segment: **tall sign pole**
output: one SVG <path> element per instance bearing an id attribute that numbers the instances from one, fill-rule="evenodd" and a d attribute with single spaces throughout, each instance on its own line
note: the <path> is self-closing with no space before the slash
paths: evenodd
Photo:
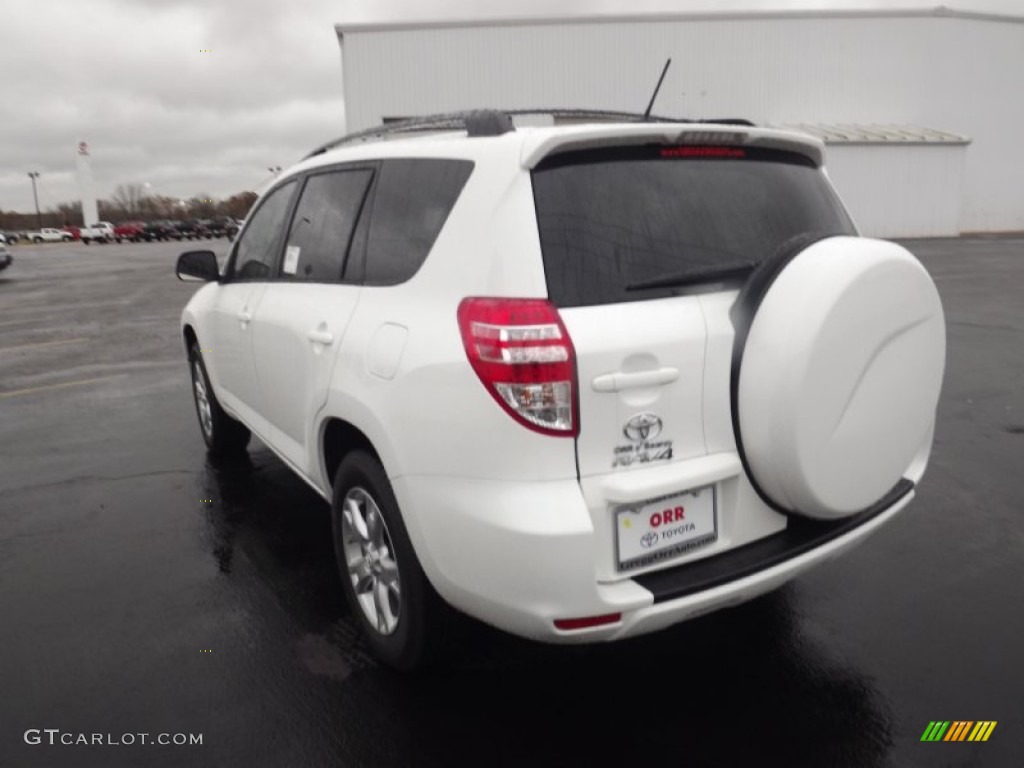
<path id="1" fill-rule="evenodd" d="M 98 221 L 98 214 L 88 145 L 86 141 L 79 141 L 77 155 L 77 171 L 80 193 L 83 218 L 83 225 L 87 227 Z"/>
<path id="2" fill-rule="evenodd" d="M 37 221 L 37 229 L 42 229 L 41 220 L 41 216 L 39 208 L 36 184 L 36 179 L 40 176 L 39 172 L 32 171 L 28 173 L 32 183 L 33 192 Z"/>

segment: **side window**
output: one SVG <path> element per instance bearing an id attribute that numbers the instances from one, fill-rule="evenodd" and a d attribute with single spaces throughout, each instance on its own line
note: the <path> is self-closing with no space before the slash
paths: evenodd
<path id="1" fill-rule="evenodd" d="M 375 192 L 366 250 L 365 283 L 369 285 L 394 285 L 410 279 L 424 262 L 473 169 L 473 162 L 465 160 L 423 158 L 383 160 Z"/>
<path id="2" fill-rule="evenodd" d="M 373 173 L 370 169 L 355 169 L 316 174 L 309 178 L 303 190 L 293 218 L 281 271 L 284 278 L 313 281 L 338 281 L 341 277 L 345 258 Z"/>
<path id="3" fill-rule="evenodd" d="M 277 253 L 275 246 L 280 242 L 281 231 L 285 225 L 290 202 L 296 186 L 292 180 L 271 193 L 252 216 L 249 225 L 239 241 L 235 251 L 231 277 L 240 280 L 265 280 L 270 278 Z"/>

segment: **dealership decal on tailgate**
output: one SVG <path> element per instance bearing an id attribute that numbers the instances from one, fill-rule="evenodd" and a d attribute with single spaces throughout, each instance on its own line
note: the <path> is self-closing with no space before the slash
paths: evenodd
<path id="1" fill-rule="evenodd" d="M 642 505 L 622 508 L 616 511 L 616 535 L 619 569 L 638 567 L 662 560 L 713 542 L 717 540 L 717 522 L 715 489 L 713 485 L 687 492 L 668 496 L 646 502 Z"/>

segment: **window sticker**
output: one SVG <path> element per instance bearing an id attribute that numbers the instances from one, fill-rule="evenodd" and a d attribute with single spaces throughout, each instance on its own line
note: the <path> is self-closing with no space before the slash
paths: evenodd
<path id="1" fill-rule="evenodd" d="M 286 252 L 283 267 L 283 272 L 287 274 L 296 274 L 297 270 L 298 261 L 301 250 L 300 246 L 293 246 L 289 245 L 286 250 Z"/>

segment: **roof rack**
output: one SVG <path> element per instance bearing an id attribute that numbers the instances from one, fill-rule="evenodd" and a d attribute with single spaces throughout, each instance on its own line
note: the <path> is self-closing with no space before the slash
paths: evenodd
<path id="1" fill-rule="evenodd" d="M 515 130 L 512 118 L 516 116 L 545 115 L 556 118 L 592 121 L 657 122 L 715 124 L 754 126 L 751 121 L 739 118 L 691 119 L 650 115 L 646 117 L 641 113 L 603 110 L 554 108 L 556 109 L 532 109 L 504 110 L 486 109 L 434 114 L 397 121 L 352 133 L 321 145 L 302 159 L 307 159 L 346 144 L 385 138 L 396 134 L 452 130 L 466 130 L 469 137 L 497 136 Z"/>

